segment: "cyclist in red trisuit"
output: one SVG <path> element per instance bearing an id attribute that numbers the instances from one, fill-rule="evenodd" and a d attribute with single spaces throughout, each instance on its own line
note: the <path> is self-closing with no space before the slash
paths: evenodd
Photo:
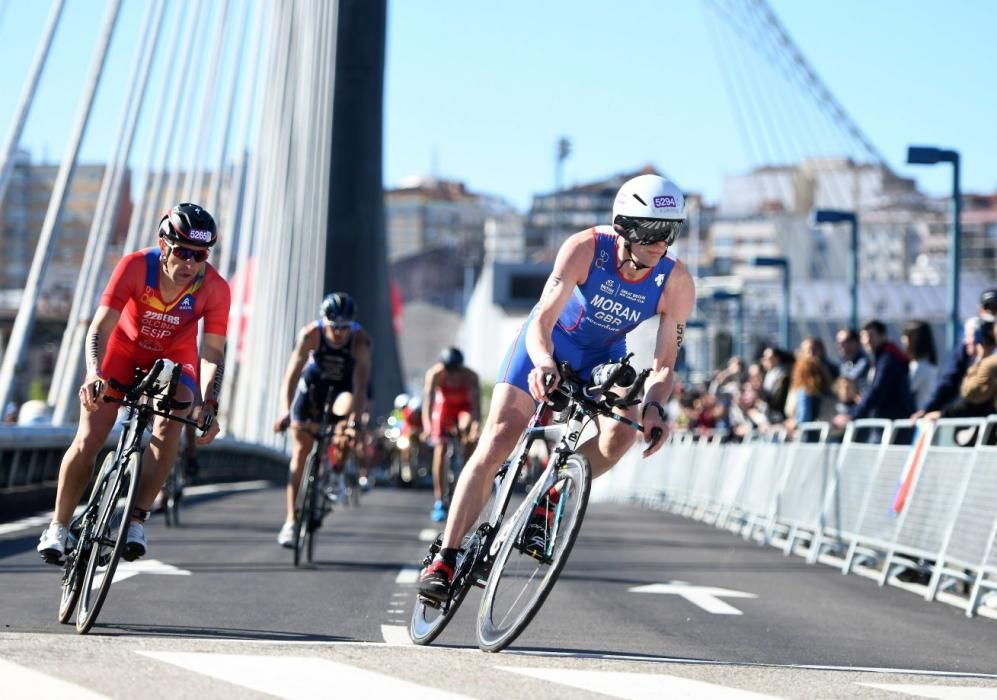
<path id="1" fill-rule="evenodd" d="M 445 479 L 443 460 L 448 441 L 454 439 L 454 431 L 457 427 L 463 442 L 457 449 L 473 448 L 477 440 L 480 411 L 480 399 L 479 380 L 477 373 L 465 366 L 462 352 L 457 347 L 447 347 L 441 352 L 439 361 L 426 372 L 423 408 L 423 426 L 431 426 L 431 436 L 434 444 L 432 467 L 433 484 L 435 500 L 431 515 L 432 521 L 441 522 L 446 518 L 446 503 L 444 499 L 443 486 Z"/>
<path id="2" fill-rule="evenodd" d="M 115 267 L 87 333 L 85 346 L 86 374 L 78 393 L 83 409 L 78 431 L 61 464 L 53 519 L 36 548 L 47 562 L 58 564 L 65 553 L 70 519 L 88 483 L 97 456 L 116 420 L 118 404 L 103 401 L 103 396 L 121 397 L 108 383 L 111 379 L 128 386 L 133 382 L 136 368 L 147 372 L 158 358 L 170 359 L 183 369 L 174 399 L 192 403 L 199 378 L 203 401 L 195 411 L 202 426 L 207 416 L 216 417 L 223 374 L 225 339 L 230 303 L 229 285 L 206 259 L 218 239 L 214 218 L 197 204 L 179 203 L 167 210 L 159 222 L 159 245 L 126 255 Z M 135 510 L 128 531 L 123 557 L 130 562 L 146 554 L 148 546 L 142 525 L 176 458 L 182 424 L 157 417 L 144 457 Z M 196 439 L 199 445 L 210 444 L 220 429 L 214 419 L 204 435 Z M 197 345 L 198 321 L 204 320 L 203 342 L 199 353 Z M 174 415 L 187 416 L 190 408 L 174 410 Z"/>

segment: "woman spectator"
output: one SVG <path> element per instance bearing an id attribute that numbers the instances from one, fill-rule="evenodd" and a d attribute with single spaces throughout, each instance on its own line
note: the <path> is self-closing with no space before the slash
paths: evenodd
<path id="1" fill-rule="evenodd" d="M 822 420 L 829 421 L 835 414 L 835 401 L 830 392 L 831 381 L 828 369 L 818 356 L 807 356 L 802 354 L 793 367 L 790 393 L 787 402 L 787 423 L 792 427 L 803 423 Z"/>
<path id="2" fill-rule="evenodd" d="M 973 363 L 967 371 L 961 385 L 960 399 L 940 411 L 927 413 L 924 418 L 931 419 L 953 417 L 984 417 L 994 413 L 997 405 L 997 344 L 994 333 L 995 325 L 993 321 L 981 321 L 976 329 Z"/>
<path id="3" fill-rule="evenodd" d="M 925 409 L 935 386 L 939 370 L 933 333 L 930 325 L 922 320 L 912 320 L 905 324 L 902 330 L 901 337 L 903 348 L 911 360 L 909 365 L 910 387 L 916 408 L 920 410 Z"/>

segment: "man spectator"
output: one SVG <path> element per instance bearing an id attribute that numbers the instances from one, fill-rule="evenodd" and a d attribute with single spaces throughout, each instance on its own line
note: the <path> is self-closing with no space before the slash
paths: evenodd
<path id="1" fill-rule="evenodd" d="M 961 383 L 974 358 L 973 340 L 979 320 L 994 321 L 997 314 L 997 288 L 993 288 L 985 290 L 980 296 L 978 316 L 968 319 L 964 327 L 964 335 L 958 344 L 949 354 L 944 365 L 941 369 L 933 392 L 921 411 L 917 412 L 910 417 L 916 419 L 927 413 L 943 410 L 949 403 L 959 398 Z"/>
<path id="2" fill-rule="evenodd" d="M 862 392 L 865 388 L 867 382 L 870 365 L 869 358 L 863 351 L 858 331 L 854 328 L 840 329 L 836 335 L 836 343 L 841 359 L 838 375 L 854 382 L 858 391 Z"/>
<path id="3" fill-rule="evenodd" d="M 961 384 L 959 399 L 941 410 L 927 413 L 924 418 L 932 419 L 954 417 L 985 417 L 995 412 L 995 399 L 997 399 L 997 346 L 994 335 L 994 321 L 983 321 L 977 324 L 973 346 L 973 362 L 967 370 Z"/>
<path id="4" fill-rule="evenodd" d="M 909 359 L 897 345 L 888 339 L 885 324 L 878 320 L 872 320 L 865 324 L 861 332 L 861 341 L 866 350 L 874 359 L 874 375 L 866 390 L 862 394 L 862 400 L 847 414 L 838 414 L 832 421 L 835 428 L 843 428 L 851 420 L 866 418 L 900 419 L 910 416 L 913 410 L 913 402 L 910 391 L 909 378 Z"/>
<path id="5" fill-rule="evenodd" d="M 790 376 L 793 364 L 793 355 L 786 350 L 773 346 L 768 346 L 763 349 L 760 363 L 765 372 L 760 395 L 768 408 L 768 419 L 773 423 L 781 423 L 785 418 L 785 407 L 790 385 Z"/>

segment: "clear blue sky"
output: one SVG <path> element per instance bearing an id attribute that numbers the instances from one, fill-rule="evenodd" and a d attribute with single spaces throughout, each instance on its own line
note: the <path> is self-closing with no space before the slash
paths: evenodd
<path id="1" fill-rule="evenodd" d="M 702 0 L 559 0 L 488 3 L 453 0 L 389 0 L 385 110 L 384 184 L 394 186 L 407 176 L 430 172 L 465 181 L 472 190 L 503 196 L 524 209 L 532 194 L 554 189 L 554 143 L 562 134 L 572 140 L 573 152 L 565 164 L 565 183 L 585 182 L 653 163 L 689 189 L 717 198 L 724 177 L 758 164 L 740 140 Z M 955 148 L 962 152 L 964 190 L 991 192 L 997 188 L 997 52 L 992 47 L 997 21 L 997 3 L 975 0 L 944 3 L 921 0 L 769 0 L 774 11 L 827 86 L 888 161 L 901 174 L 915 177 L 926 191 L 943 195 L 950 189 L 949 169 L 904 166 L 906 145 L 918 143 Z M 22 141 L 36 158 L 61 159 L 105 5 L 97 0 L 69 0 L 57 46 Z M 0 0 L 0 135 L 4 139 L 50 4 Z M 145 4 L 140 0 L 125 0 L 120 30 L 112 48 L 107 86 L 126 83 Z M 103 87 L 82 149 L 85 161 L 107 159 L 120 98 Z M 134 152 L 144 153 L 148 120 Z"/>

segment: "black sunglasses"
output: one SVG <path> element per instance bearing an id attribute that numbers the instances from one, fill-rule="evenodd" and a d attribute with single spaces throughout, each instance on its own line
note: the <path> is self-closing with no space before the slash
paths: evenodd
<path id="1" fill-rule="evenodd" d="M 199 263 L 206 261 L 210 252 L 206 250 L 196 250 L 183 247 L 179 245 L 168 244 L 171 254 L 181 260 L 188 262 L 192 260 Z"/>
<path id="2" fill-rule="evenodd" d="M 627 239 L 634 243 L 641 245 L 651 245 L 658 242 L 663 242 L 667 245 L 672 245 L 681 230 L 683 222 L 679 220 L 649 219 L 636 218 L 619 215 L 614 219 L 614 224 L 621 226 L 627 234 Z"/>

